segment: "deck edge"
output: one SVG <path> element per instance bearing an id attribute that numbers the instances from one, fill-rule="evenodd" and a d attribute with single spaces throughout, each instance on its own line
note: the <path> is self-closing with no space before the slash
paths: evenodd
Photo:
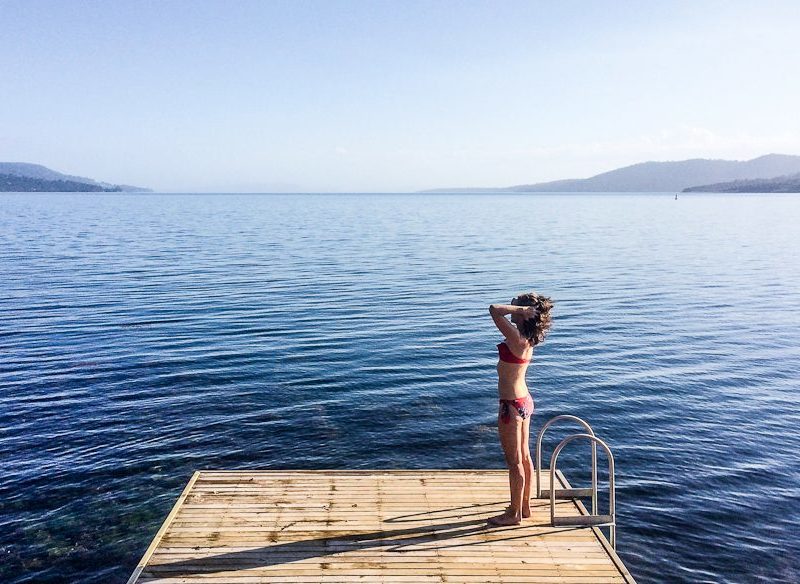
<path id="1" fill-rule="evenodd" d="M 602 531 L 599 527 L 591 527 L 593 532 L 620 573 L 625 580 L 627 584 L 637 584 L 635 580 Z M 556 469 L 556 474 L 558 479 L 566 489 L 572 488 L 569 482 L 561 470 Z M 583 515 L 589 515 L 589 512 L 579 498 L 572 501 Z"/>
<path id="2" fill-rule="evenodd" d="M 158 546 L 159 546 L 163 537 L 180 508 L 183 503 L 189 494 L 202 471 L 195 471 L 183 490 L 159 529 L 128 580 L 126 584 L 135 584 Z"/>

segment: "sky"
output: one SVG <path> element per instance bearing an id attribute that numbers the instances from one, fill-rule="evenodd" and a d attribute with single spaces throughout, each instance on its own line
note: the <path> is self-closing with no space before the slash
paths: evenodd
<path id="1" fill-rule="evenodd" d="M 698 158 L 747 159 L 773 152 L 800 155 L 800 3 L 796 1 L 546 1 L 293 1 L 0 0 L 0 161 L 39 163 L 65 173 L 170 192 L 396 192 L 433 188 L 505 186 L 588 176 L 641 161 Z"/>

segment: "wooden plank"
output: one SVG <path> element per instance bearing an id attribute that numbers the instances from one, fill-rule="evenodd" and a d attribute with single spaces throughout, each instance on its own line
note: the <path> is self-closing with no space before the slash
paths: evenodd
<path id="1" fill-rule="evenodd" d="M 634 582 L 625 569 L 616 564 L 599 529 L 550 526 L 549 502 L 532 500 L 532 517 L 516 527 L 486 528 L 485 519 L 506 507 L 507 470 L 402 470 L 382 471 L 205 471 L 195 473 L 129 581 L 191 584 L 345 582 L 417 583 L 450 581 L 491 583 L 544 582 L 586 584 Z M 586 516 L 586 510 L 565 499 L 557 502 L 557 514 Z M 571 488 L 561 475 L 556 487 Z"/>

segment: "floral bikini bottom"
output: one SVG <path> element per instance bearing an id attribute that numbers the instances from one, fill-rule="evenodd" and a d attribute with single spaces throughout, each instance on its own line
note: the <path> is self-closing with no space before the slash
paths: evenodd
<path id="1" fill-rule="evenodd" d="M 529 417 L 530 417 L 534 409 L 534 401 L 529 393 L 525 397 L 513 399 L 499 399 L 500 410 L 499 413 L 500 420 L 504 423 L 510 423 L 511 419 L 511 407 L 515 408 L 519 416 L 524 420 Z"/>

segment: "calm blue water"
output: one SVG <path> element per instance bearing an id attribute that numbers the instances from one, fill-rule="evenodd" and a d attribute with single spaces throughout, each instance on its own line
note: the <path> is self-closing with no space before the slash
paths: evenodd
<path id="1" fill-rule="evenodd" d="M 536 354 L 529 380 L 537 405 L 534 426 L 560 412 L 581 415 L 612 445 L 618 464 L 618 550 L 637 580 L 644 582 L 795 582 L 800 580 L 800 423 L 800 196 L 537 196 L 462 195 L 326 196 L 64 194 L 2 194 L 0 206 L 0 582 L 124 582 L 191 474 L 200 468 L 500 468 L 503 462 L 496 435 L 496 334 L 485 308 L 531 288 L 556 300 L 553 333 Z M 564 458 L 565 473 L 580 483 L 585 459 Z"/>

